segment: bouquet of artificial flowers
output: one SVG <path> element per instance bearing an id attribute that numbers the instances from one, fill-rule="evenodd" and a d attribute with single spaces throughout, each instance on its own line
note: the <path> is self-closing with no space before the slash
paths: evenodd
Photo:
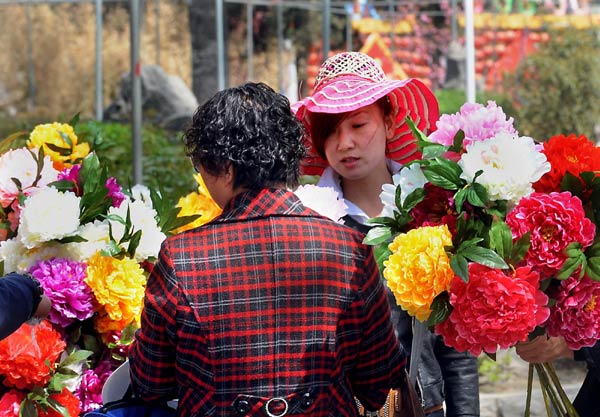
<path id="1" fill-rule="evenodd" d="M 434 329 L 448 346 L 477 355 L 483 352 L 493 355 L 497 350 L 511 347 L 535 335 L 563 336 L 572 349 L 593 345 L 600 337 L 599 306 L 595 301 L 600 290 L 600 245 L 597 241 L 597 222 L 600 206 L 600 152 L 588 138 L 560 135 L 538 145 L 531 137 L 520 136 L 502 110 L 492 101 L 486 105 L 466 103 L 457 114 L 441 116 L 436 129 L 428 138 L 409 121 L 418 138 L 423 157 L 406 165 L 393 178 L 394 184 L 384 185 L 381 197 L 385 207 L 382 216 L 371 220 L 375 225 L 364 240 L 374 246 L 383 274 L 399 305 L 410 314 Z M 535 366 L 541 378 L 544 394 L 561 416 L 577 415 L 562 389 L 550 364 Z"/>
<path id="2" fill-rule="evenodd" d="M 0 342 L 0 416 L 74 417 L 102 406 L 101 392 L 104 382 L 126 357 L 127 348 L 139 323 L 146 280 L 155 258 L 166 236 L 196 220 L 201 212 L 181 214 L 182 208 L 163 200 L 160 193 L 139 185 L 125 191 L 101 166 L 98 158 L 88 143 L 79 139 L 73 128 L 75 120 L 68 124 L 56 123 L 39 125 L 32 131 L 23 147 L 13 147 L 17 134 L 4 141 L 6 151 L 0 155 L 0 263 L 0 272 L 28 272 L 38 279 L 52 305 L 48 318 L 37 325 L 25 324 L 13 334 Z"/>

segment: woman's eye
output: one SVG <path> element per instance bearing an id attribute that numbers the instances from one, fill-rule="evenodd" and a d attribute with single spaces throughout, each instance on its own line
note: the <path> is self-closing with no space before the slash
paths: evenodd
<path id="1" fill-rule="evenodd" d="M 366 125 L 368 123 L 356 123 L 351 126 L 356 129 L 359 128 L 360 128 Z"/>

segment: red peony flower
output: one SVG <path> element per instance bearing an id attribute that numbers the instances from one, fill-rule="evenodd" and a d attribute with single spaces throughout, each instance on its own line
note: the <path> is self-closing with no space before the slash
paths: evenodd
<path id="1" fill-rule="evenodd" d="M 489 268 L 472 262 L 469 266 L 469 282 L 466 283 L 456 276 L 452 282 L 449 293 L 453 309 L 448 319 L 436 326 L 435 331 L 442 336 L 446 345 L 453 347 L 462 352 L 468 351 L 477 356 L 483 351 L 490 353 L 496 352 L 500 348 L 509 348 L 518 342 L 527 340 L 528 334 L 549 317 L 549 310 L 546 306 L 548 298 L 539 288 L 540 275 L 529 267 L 518 267 L 512 276 L 507 275 L 501 270 Z"/>
<path id="2" fill-rule="evenodd" d="M 594 345 L 600 337 L 600 284 L 586 276 L 579 281 L 576 277 L 571 277 L 562 282 L 556 293 L 556 303 L 551 309 L 550 317 L 546 326 L 549 336 L 563 336 L 569 347 L 574 350 Z"/>
<path id="3" fill-rule="evenodd" d="M 543 144 L 543 151 L 551 165 L 551 171 L 542 176 L 540 180 L 533 185 L 535 191 L 548 193 L 555 191 L 560 191 L 560 184 L 567 171 L 579 178 L 581 172 L 590 171 L 600 171 L 600 149 L 584 135 L 578 136 L 572 134 L 568 136 L 560 135 L 552 137 Z"/>
<path id="4" fill-rule="evenodd" d="M 426 194 L 424 200 L 415 206 L 411 213 L 414 219 L 409 225 L 411 229 L 417 228 L 423 226 L 437 226 L 446 224 L 453 235 L 455 230 L 457 212 L 454 207 L 454 193 L 436 186 L 428 182 L 424 187 Z"/>
<path id="5" fill-rule="evenodd" d="M 564 249 L 571 243 L 577 242 L 582 244 L 584 248 L 593 243 L 596 227 L 586 216 L 579 198 L 572 196 L 570 192 L 554 193 L 549 194 L 535 193 L 521 199 L 518 204 L 506 217 L 506 222 L 511 229 L 514 239 L 518 238 L 531 231 L 531 245 L 524 259 L 526 263 L 536 269 L 545 279 L 560 270 L 567 258 Z"/>
<path id="6" fill-rule="evenodd" d="M 0 376 L 4 377 L 4 384 L 8 386 L 26 390 L 30 390 L 35 386 L 45 386 L 50 379 L 52 370 L 47 363 L 52 366 L 63 351 L 66 345 L 59 334 L 48 321 L 44 321 L 37 325 L 24 324 L 15 332 L 0 342 Z"/>
<path id="7" fill-rule="evenodd" d="M 66 408 L 69 413 L 70 417 L 80 417 L 79 399 L 65 387 L 60 393 L 54 393 L 48 397 L 56 401 L 65 408 Z M 63 417 L 63 415 L 54 409 L 50 408 L 45 411 L 38 407 L 38 417 Z"/>
<path id="8" fill-rule="evenodd" d="M 22 402 L 25 398 L 26 394 L 20 391 L 14 390 L 10 390 L 3 395 L 0 399 L 0 417 L 19 417 L 19 409 Z"/>

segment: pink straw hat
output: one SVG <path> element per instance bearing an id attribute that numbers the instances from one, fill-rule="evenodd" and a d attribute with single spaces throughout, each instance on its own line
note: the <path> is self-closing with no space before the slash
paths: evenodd
<path id="1" fill-rule="evenodd" d="M 335 114 L 353 111 L 376 102 L 388 94 L 394 112 L 395 132 L 392 138 L 388 140 L 387 149 L 388 157 L 402 163 L 419 157 L 416 141 L 408 125 L 405 121 L 405 116 L 410 116 L 418 128 L 426 133 L 434 129 L 439 116 L 439 105 L 433 93 L 423 82 L 416 79 L 390 80 L 374 59 L 362 52 L 342 52 L 327 59 L 321 66 L 316 78 L 313 95 L 296 102 L 292 108 L 296 115 L 305 124 L 310 136 L 310 113 L 326 113 Z M 309 137 L 308 154 L 303 163 L 303 173 L 309 175 L 320 175 L 328 164 L 315 151 Z"/>

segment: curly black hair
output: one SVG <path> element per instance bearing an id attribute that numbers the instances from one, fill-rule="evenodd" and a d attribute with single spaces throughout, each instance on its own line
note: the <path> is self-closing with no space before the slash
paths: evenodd
<path id="1" fill-rule="evenodd" d="M 249 189 L 259 189 L 283 184 L 289 187 L 295 187 L 298 183 L 300 172 L 300 163 L 306 152 L 304 144 L 305 131 L 302 124 L 291 111 L 290 104 L 286 97 L 277 93 L 266 84 L 249 82 L 239 86 L 220 91 L 198 108 L 192 119 L 191 124 L 184 134 L 183 139 L 186 153 L 195 167 L 201 166 L 209 173 L 216 176 L 221 175 L 231 166 L 234 171 L 234 188 L 243 187 Z"/>

